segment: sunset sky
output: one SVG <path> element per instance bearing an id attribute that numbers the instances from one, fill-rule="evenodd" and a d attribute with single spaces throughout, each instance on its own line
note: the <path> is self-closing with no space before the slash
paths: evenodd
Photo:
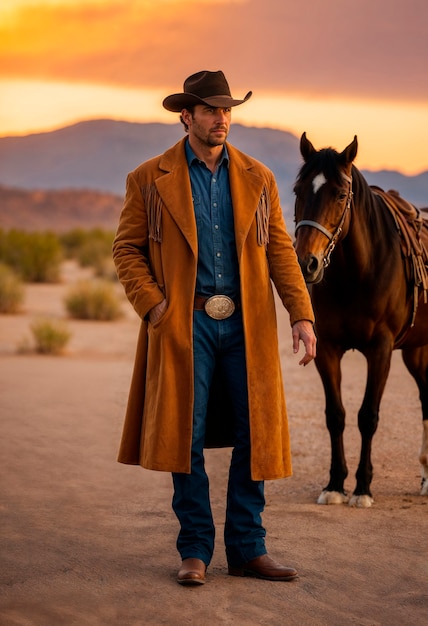
<path id="1" fill-rule="evenodd" d="M 0 136 L 25 134 L 50 130 L 85 119 L 108 118 L 141 122 L 158 121 L 175 124 L 178 115 L 165 111 L 160 104 L 166 95 L 182 91 L 184 78 L 200 69 L 224 70 L 235 98 L 242 98 L 251 88 L 252 100 L 233 110 L 233 121 L 249 125 L 284 129 L 299 136 L 304 130 L 317 148 L 331 145 L 341 151 L 357 134 L 360 148 L 356 163 L 362 169 L 396 169 L 411 175 L 428 169 L 428 0 L 4 0 L 0 5 Z"/>

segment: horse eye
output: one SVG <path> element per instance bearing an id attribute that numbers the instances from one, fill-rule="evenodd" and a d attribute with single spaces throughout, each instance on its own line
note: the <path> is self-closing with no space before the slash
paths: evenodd
<path id="1" fill-rule="evenodd" d="M 345 192 L 339 192 L 338 195 L 338 200 L 341 201 L 345 200 L 347 197 L 347 193 Z"/>

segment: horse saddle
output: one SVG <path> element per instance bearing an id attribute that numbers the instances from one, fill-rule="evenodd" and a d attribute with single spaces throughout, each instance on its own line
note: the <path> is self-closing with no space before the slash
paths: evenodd
<path id="1" fill-rule="evenodd" d="M 428 243 L 428 223 L 422 216 L 420 211 L 413 205 L 402 198 L 398 192 L 394 190 L 390 190 L 386 192 L 377 186 L 372 186 L 373 191 L 382 198 L 386 206 L 390 212 L 394 220 L 401 239 L 401 247 L 404 258 L 409 281 L 414 285 L 414 303 L 413 322 L 416 314 L 419 291 L 420 288 L 423 292 L 424 303 L 427 303 L 428 283 L 428 255 L 424 240 Z"/>

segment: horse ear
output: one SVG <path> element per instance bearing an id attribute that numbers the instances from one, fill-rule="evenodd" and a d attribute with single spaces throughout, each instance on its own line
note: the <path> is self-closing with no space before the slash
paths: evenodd
<path id="1" fill-rule="evenodd" d="M 316 151 L 312 143 L 308 140 L 306 136 L 306 132 L 304 132 L 301 137 L 300 142 L 300 150 L 301 154 L 306 162 L 312 154 L 314 154 Z"/>
<path id="2" fill-rule="evenodd" d="M 358 145 L 357 136 L 355 135 L 353 140 L 343 151 L 340 155 L 341 160 L 346 164 L 352 163 L 356 157 L 358 149 Z"/>

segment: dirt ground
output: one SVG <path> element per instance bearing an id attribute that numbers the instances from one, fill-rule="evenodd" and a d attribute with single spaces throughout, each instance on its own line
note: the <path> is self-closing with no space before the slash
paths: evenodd
<path id="1" fill-rule="evenodd" d="M 58 357 L 17 353 L 17 347 L 29 333 L 29 324 L 39 314 L 66 318 L 62 297 L 77 275 L 75 266 L 67 264 L 62 285 L 28 285 L 24 313 L 0 317 L 1 523 L 0 622 L 2 626 L 158 626 L 207 625 L 408 626 L 426 624 L 428 612 L 428 498 L 419 496 L 420 475 L 418 453 L 421 441 L 421 414 L 415 384 L 405 370 L 399 353 L 395 354 L 381 409 L 381 417 L 373 448 L 375 505 L 370 509 L 316 505 L 316 499 L 328 478 L 329 444 L 324 422 L 323 394 L 314 364 L 302 369 L 291 351 L 286 313 L 279 310 L 280 342 L 292 441 L 294 477 L 266 483 L 267 504 L 264 516 L 269 553 L 275 558 L 298 569 L 301 579 L 290 584 L 227 576 L 222 534 L 229 449 L 206 452 L 218 538 L 213 561 L 204 587 L 183 588 L 174 581 L 180 561 L 174 545 L 178 526 L 170 507 L 172 491 L 170 475 L 117 464 L 116 460 L 139 322 L 124 300 L 124 317 L 116 322 L 67 321 L 73 335 L 66 354 Z M 348 354 L 344 364 L 344 398 L 348 419 L 345 440 L 349 473 L 347 488 L 352 492 L 359 453 L 359 437 L 356 416 L 364 385 L 365 362 L 357 352 Z"/>

